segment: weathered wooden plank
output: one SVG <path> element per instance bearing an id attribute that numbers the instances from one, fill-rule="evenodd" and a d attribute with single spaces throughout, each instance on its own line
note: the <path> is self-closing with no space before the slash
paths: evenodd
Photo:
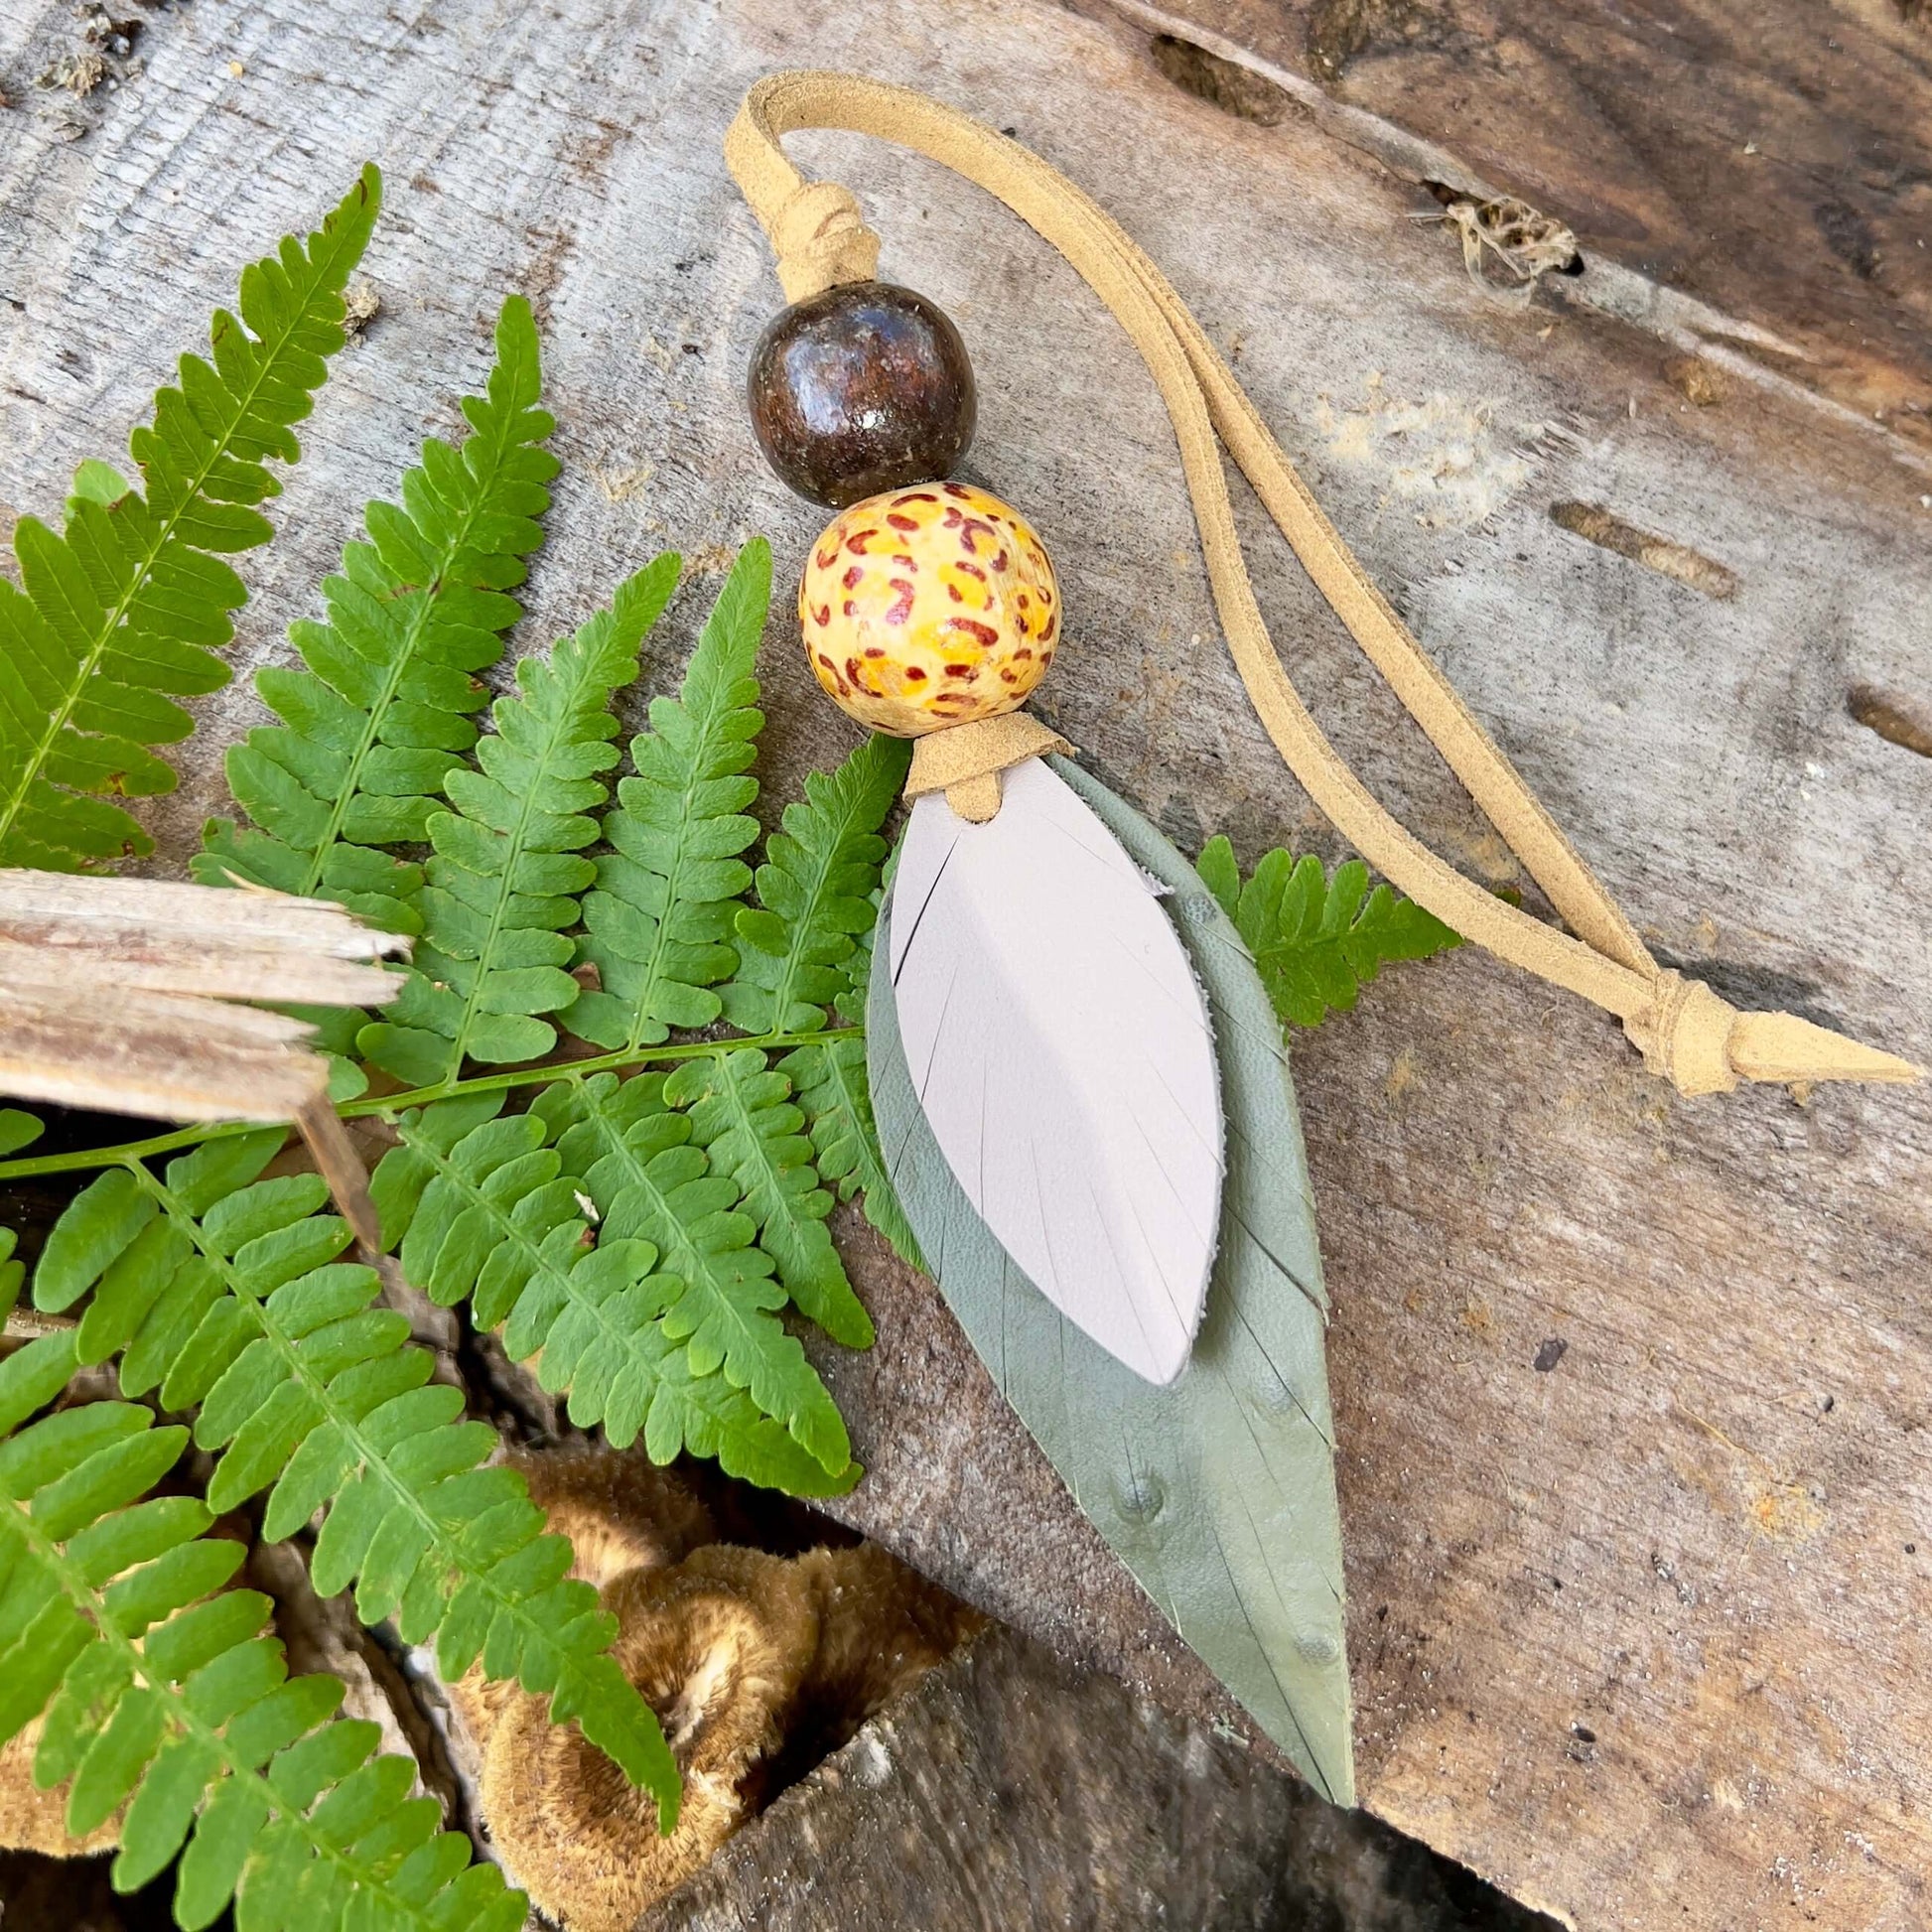
<path id="1" fill-rule="evenodd" d="M 778 299 L 755 229 L 724 175 L 715 143 L 744 84 L 771 65 L 840 62 L 928 87 L 1011 126 L 1109 205 L 1174 275 L 1368 563 L 1663 953 L 1715 979 L 1926 1059 L 1932 762 L 1865 725 L 1861 689 L 1923 705 L 1932 521 L 1886 441 L 1745 387 L 1702 409 L 1669 384 L 1657 342 L 1588 313 L 1500 310 L 1475 291 L 1406 180 L 1309 120 L 1247 125 L 1172 87 L 1134 33 L 1035 5 L 736 0 L 716 8 L 418 7 L 207 1 L 150 17 L 146 75 L 73 104 L 29 84 L 75 31 L 53 3 L 0 19 L 0 503 L 47 510 L 78 456 L 106 452 L 261 238 L 312 216 L 365 151 L 388 169 L 392 205 L 367 266 L 384 305 L 311 425 L 236 656 L 274 659 L 368 494 L 391 485 L 426 424 L 448 429 L 506 284 L 540 301 L 565 465 L 524 647 L 574 622 L 657 541 L 701 555 L 763 528 L 792 567 L 817 524 L 757 463 L 737 399 L 746 350 Z M 1685 1104 L 1649 1083 L 1607 1022 L 1470 955 L 1397 973 L 1300 1050 L 1297 1070 L 1337 1313 L 1332 1348 L 1363 1784 L 1371 1808 L 1580 1924 L 1760 1923 L 1797 1903 L 1833 1923 L 1901 1929 L 1926 1917 L 1928 1724 L 1926 1413 L 1932 1108 L 1923 1093 L 1754 1093 Z M 1184 846 L 1226 828 L 1247 855 L 1278 837 L 1334 849 L 1271 755 L 1219 648 L 1165 420 L 1129 349 L 1068 273 L 969 191 L 891 151 L 824 137 L 797 150 L 860 191 L 886 233 L 888 271 L 942 300 L 965 329 L 983 380 L 977 472 L 1043 525 L 1078 621 L 1041 711 Z M 927 1571 L 1179 1697 L 1190 1690 L 1013 1430 L 974 1407 L 956 1330 L 860 1245 L 883 1346 L 840 1374 L 870 1477 L 851 1506 Z M 1508 880 L 1511 868 L 1275 546 L 1257 547 L 1258 583 L 1291 668 L 1380 794 L 1478 876 Z M 849 738 L 809 684 L 781 617 L 767 643 L 772 801 Z M 150 819 L 175 865 L 220 794 L 217 749 L 255 710 L 240 688 L 208 701 L 181 791 Z M 1714 597 L 1552 518 L 1582 502 L 1728 571 L 1734 593 Z M 703 588 L 670 622 L 652 679 L 671 681 Z"/>
<path id="2" fill-rule="evenodd" d="M 1244 109 L 1267 96 L 1267 74 L 1305 78 L 1337 103 L 1446 149 L 1476 174 L 1565 221 L 1583 242 L 1586 262 L 1609 260 L 1770 334 L 1747 348 L 1764 366 L 1890 428 L 1922 452 L 1932 453 L 1932 254 L 1928 254 L 1926 184 L 1932 176 L 1932 18 L 1908 0 L 1767 0 L 1743 10 L 1708 0 L 1552 7 L 1533 0 L 1090 0 L 1157 30 L 1249 57 L 1264 78 Z"/>
<path id="3" fill-rule="evenodd" d="M 1385 1831 L 1336 1830 L 1339 1815 L 1288 1779 L 1258 1777 L 1241 1752 L 1200 1725 L 1177 1721 L 1101 1678 L 1070 1670 L 1038 1646 L 997 1630 L 928 1676 L 897 1708 L 874 1721 L 638 1924 L 637 1932 L 818 1932 L 834 1924 L 843 1932 L 967 1932 L 1031 1925 L 1080 1932 L 1140 1932 L 1180 1925 L 1192 1932 L 1290 1932 L 1317 1924 L 1367 1932 L 1421 1932 L 1480 1922 L 1492 1932 L 1527 1932 L 1549 1922 L 1478 1894 L 1469 1879 Z"/>

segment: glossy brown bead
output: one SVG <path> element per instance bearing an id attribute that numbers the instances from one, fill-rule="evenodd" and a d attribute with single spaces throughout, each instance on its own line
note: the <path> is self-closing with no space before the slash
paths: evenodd
<path id="1" fill-rule="evenodd" d="M 768 326 L 753 353 L 748 379 L 748 403 L 757 437 L 774 472 L 789 487 L 814 501 L 841 508 L 878 492 L 946 477 L 970 445 L 977 411 L 971 363 L 958 331 L 938 306 L 913 291 L 875 281 L 835 286 L 787 308 Z"/>

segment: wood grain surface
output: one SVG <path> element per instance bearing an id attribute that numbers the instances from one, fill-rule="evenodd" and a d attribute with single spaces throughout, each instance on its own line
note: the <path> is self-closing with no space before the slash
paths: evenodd
<path id="1" fill-rule="evenodd" d="M 1183 42 L 1205 43 L 1235 64 L 1214 73 L 1170 53 L 1171 70 L 1252 115 L 1282 81 L 1357 114 L 1356 137 L 1387 153 L 1401 132 L 1444 147 L 1468 171 L 1568 223 L 1582 244 L 1585 266 L 1607 261 L 1764 334 L 1745 347 L 1761 373 L 1790 379 L 1932 452 L 1932 16 L 1914 0 L 1641 0 L 1549 6 L 1544 0 L 1089 0 Z"/>
<path id="2" fill-rule="evenodd" d="M 391 487 L 426 428 L 449 432 L 506 286 L 539 304 L 564 470 L 521 649 L 558 635 L 661 542 L 698 561 L 650 675 L 671 685 L 727 547 L 761 529 L 793 570 L 818 523 L 758 462 L 739 398 L 748 348 L 779 300 L 760 239 L 724 174 L 717 141 L 745 84 L 774 65 L 841 64 L 926 87 L 1017 132 L 1113 209 L 1181 287 L 1363 558 L 1662 953 L 1738 999 L 1785 1005 L 1926 1060 L 1932 762 L 1910 746 L 1927 713 L 1932 512 L 1906 425 L 1868 425 L 1830 391 L 1726 381 L 1706 405 L 1660 336 L 1554 293 L 1515 311 L 1477 291 L 1410 171 L 1311 111 L 1262 126 L 1181 91 L 1153 62 L 1146 26 L 1016 0 L 726 0 L 704 5 L 207 0 L 143 16 L 144 71 L 82 97 L 32 83 L 78 45 L 66 0 L 26 0 L 0 19 L 0 505 L 49 513 L 81 455 L 108 455 L 251 252 L 326 207 L 366 154 L 387 170 L 390 206 L 365 266 L 381 305 L 309 425 L 234 655 L 279 662 L 366 496 Z M 1676 1100 L 1595 1013 L 1466 954 L 1392 972 L 1295 1060 L 1327 1262 L 1361 1787 L 1372 1810 L 1582 1926 L 1820 1925 L 1900 1932 L 1928 1919 L 1932 1381 L 1932 1101 L 1923 1090 Z M 885 271 L 944 303 L 967 337 L 982 386 L 973 472 L 1037 521 L 1068 591 L 1071 637 L 1038 708 L 1101 775 L 1190 851 L 1209 833 L 1336 851 L 1260 734 L 1218 640 L 1166 419 L 1129 347 L 1067 270 L 974 193 L 887 147 L 800 137 L 800 159 L 857 189 L 886 237 Z M 1202 1691 L 1003 1411 L 932 1294 L 860 1235 L 851 1242 L 882 1344 L 836 1370 L 869 1477 L 848 1512 L 944 1582 L 1183 1704 Z M 1257 584 L 1293 675 L 1379 794 L 1474 876 L 1508 884 L 1511 866 L 1277 546 L 1256 542 Z M 851 741 L 811 684 L 781 614 L 766 638 L 768 805 Z M 243 682 L 206 702 L 180 791 L 148 814 L 176 869 L 222 793 L 218 750 L 258 711 Z M 1910 68 L 1914 44 L 1869 0 L 1861 45 Z M 1823 303 L 1830 336 L 1906 368 L 1872 328 Z M 1702 275 L 1743 227 L 1696 210 Z M 1627 526 L 1723 573 L 1660 569 Z"/>
<path id="3" fill-rule="evenodd" d="M 1240 1750 L 1207 1728 L 1148 1706 L 1105 1678 L 1072 1670 L 1013 1631 L 992 1631 L 930 1675 L 897 1707 L 877 1719 L 638 1924 L 637 1932 L 975 1932 L 1034 1924 L 1083 1932 L 1175 1926 L 1194 1932 L 1297 1932 L 1344 1926 L 1351 1932 L 1414 1932 L 1418 1927 L 1481 1926 L 1485 1932 L 1547 1932 L 1548 1923 L 1483 1893 L 1466 1872 L 1439 1866 L 1420 1846 L 1323 1806 L 1286 1778 L 1256 1778 Z"/>

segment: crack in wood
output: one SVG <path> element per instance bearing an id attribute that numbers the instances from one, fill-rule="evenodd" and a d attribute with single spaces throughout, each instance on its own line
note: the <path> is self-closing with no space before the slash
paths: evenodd
<path id="1" fill-rule="evenodd" d="M 1226 60 L 1191 41 L 1170 34 L 1155 35 L 1150 50 L 1155 65 L 1174 85 L 1236 117 L 1267 126 L 1278 125 L 1300 107 L 1291 94 L 1273 80 L 1240 64 Z"/>
<path id="2" fill-rule="evenodd" d="M 1932 758 L 1932 708 L 1908 696 L 1865 684 L 1856 685 L 1848 695 L 1847 708 L 1850 716 L 1884 740 L 1923 757 Z"/>
<path id="3" fill-rule="evenodd" d="M 1553 504 L 1549 516 L 1559 527 L 1715 599 L 1727 600 L 1735 595 L 1740 582 L 1731 570 L 1697 551 L 1629 524 L 1602 505 L 1567 500 Z"/>

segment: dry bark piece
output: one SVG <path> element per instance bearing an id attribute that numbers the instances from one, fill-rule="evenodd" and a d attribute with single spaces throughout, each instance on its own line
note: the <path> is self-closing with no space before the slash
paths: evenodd
<path id="1" fill-rule="evenodd" d="M 334 901 L 298 897 L 251 888 L 232 890 L 166 881 L 102 878 L 12 869 L 0 871 L 0 976 L 44 962 L 49 970 L 79 974 L 131 989 L 326 1005 L 380 1004 L 388 983 L 375 961 L 407 952 L 406 938 L 366 927 Z"/>
<path id="2" fill-rule="evenodd" d="M 292 1121 L 298 1126 L 356 1234 L 371 1249 L 380 1243 L 363 1167 L 327 1097 L 328 1062 L 305 1046 L 314 1029 L 286 1015 L 231 1001 L 338 1006 L 383 1005 L 401 986 L 378 962 L 407 950 L 407 939 L 363 926 L 339 904 L 258 891 L 0 870 L 0 1091 L 11 1096 L 160 1119 Z"/>

